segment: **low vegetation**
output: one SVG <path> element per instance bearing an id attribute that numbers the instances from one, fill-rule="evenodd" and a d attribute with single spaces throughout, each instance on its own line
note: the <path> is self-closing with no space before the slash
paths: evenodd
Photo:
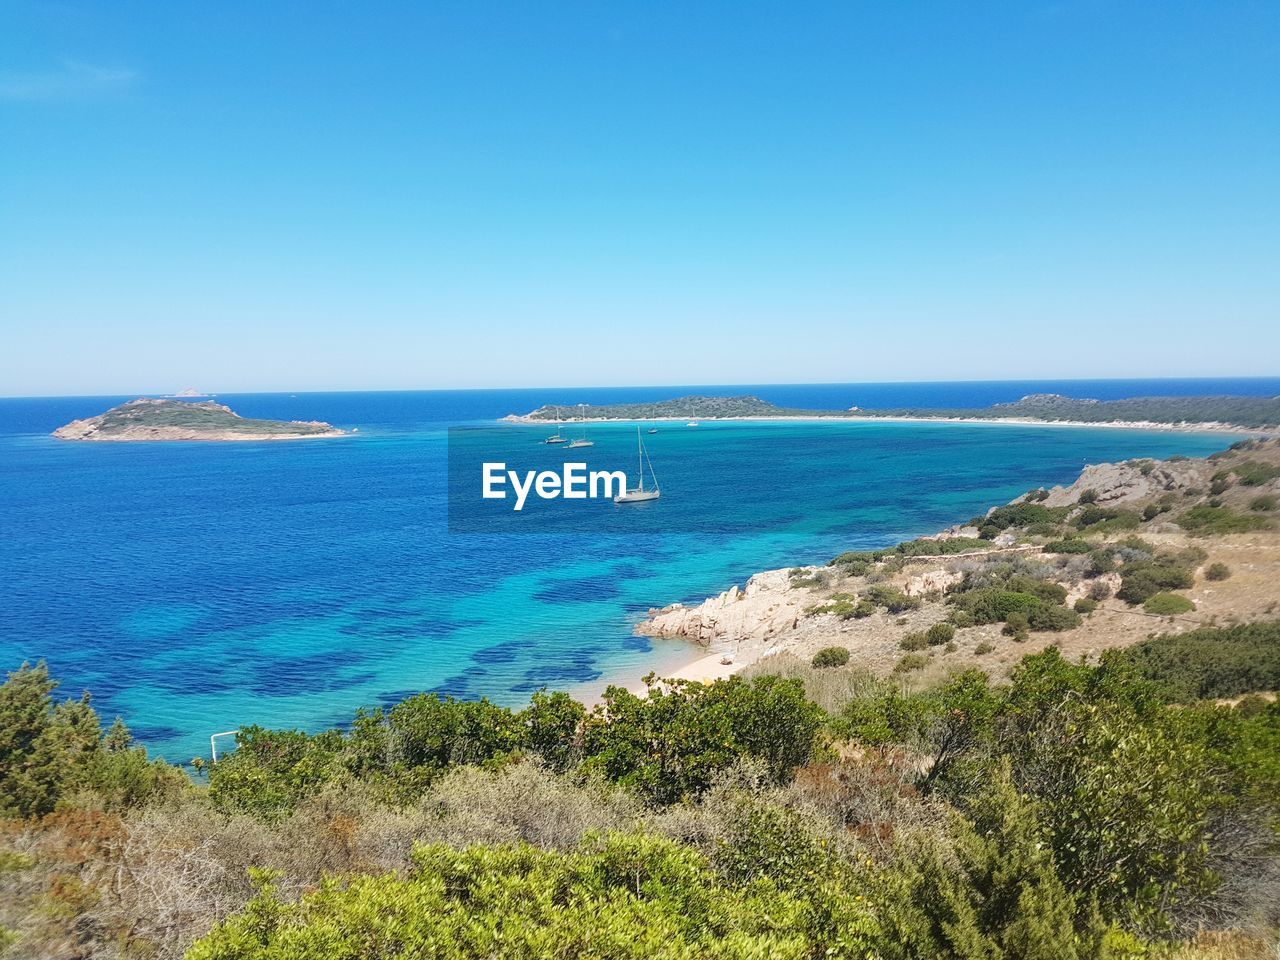
<path id="1" fill-rule="evenodd" d="M 1280 707 L 1262 702 L 1218 707 L 1204 698 L 1276 687 L 1280 629 L 1272 623 L 1159 638 L 1090 666 L 1067 662 L 1053 649 L 1023 659 L 1006 686 L 970 670 L 917 693 L 855 673 L 825 710 L 805 695 L 809 675 L 762 675 L 713 683 L 654 682 L 643 696 L 616 689 L 592 712 L 563 694 L 541 693 L 522 711 L 425 695 L 357 717 L 343 732 L 241 731 L 237 750 L 210 768 L 207 787 L 144 755 L 117 723 L 104 731 L 87 701 L 54 702 L 52 682 L 40 666 L 21 669 L 0 687 L 0 745 L 8 806 L 0 823 L 0 918 L 12 943 L 41 955 L 91 956 L 117 948 L 156 958 L 276 958 L 397 956 L 656 957 L 1101 957 L 1140 956 L 1203 927 L 1276 923 Z M 815 679 L 854 668 L 801 664 Z M 927 655 L 904 656 L 904 675 Z"/>

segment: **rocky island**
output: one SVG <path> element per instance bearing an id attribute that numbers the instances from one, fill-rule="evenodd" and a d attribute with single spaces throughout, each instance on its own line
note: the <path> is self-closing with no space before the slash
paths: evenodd
<path id="1" fill-rule="evenodd" d="M 979 408 L 913 408 L 867 409 L 857 406 L 836 410 L 784 408 L 754 396 L 689 396 L 650 402 L 583 406 L 548 404 L 522 415 L 513 414 L 504 419 L 511 422 L 567 421 L 581 417 L 596 421 L 621 420 L 809 419 L 926 420 L 1020 423 L 1045 423 L 1180 429 L 1280 432 L 1280 397 L 1147 397 L 1104 401 L 1051 394 L 1031 394 L 1016 401 Z"/>
<path id="2" fill-rule="evenodd" d="M 281 421 L 241 417 L 225 405 L 211 401 L 185 402 L 180 400 L 139 398 L 117 406 L 97 416 L 73 421 L 55 430 L 52 436 L 66 440 L 109 441 L 214 441 L 281 440 L 344 436 L 345 432 L 323 421 Z"/>

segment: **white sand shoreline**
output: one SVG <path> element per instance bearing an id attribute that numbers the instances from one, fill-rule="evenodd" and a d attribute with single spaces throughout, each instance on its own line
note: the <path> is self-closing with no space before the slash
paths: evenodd
<path id="1" fill-rule="evenodd" d="M 1178 432 L 1240 434 L 1261 437 L 1280 436 L 1280 426 L 1248 427 L 1235 424 L 1212 422 L 1205 423 L 1140 421 L 1100 421 L 1050 420 L 1022 417 L 981 418 L 977 417 L 922 417 L 861 415 L 857 416 L 833 415 L 759 417 L 743 416 L 719 417 L 673 417 L 629 418 L 594 417 L 561 421 L 512 414 L 498 421 L 517 425 L 550 427 L 568 423 L 614 423 L 619 424 L 748 422 L 761 423 L 784 422 L 871 423 L 940 423 L 1009 426 L 1036 426 L 1147 430 Z"/>

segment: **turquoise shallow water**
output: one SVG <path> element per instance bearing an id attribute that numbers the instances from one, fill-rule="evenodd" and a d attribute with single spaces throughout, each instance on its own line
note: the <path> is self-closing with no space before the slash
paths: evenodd
<path id="1" fill-rule="evenodd" d="M 631 625 L 652 605 L 700 599 L 767 567 L 825 560 L 840 549 L 887 544 L 938 529 L 1037 485 L 1069 482 L 1086 463 L 1140 456 L 1201 455 L 1226 445 L 1232 436 L 1081 428 L 869 423 L 705 423 L 695 430 L 665 425 L 648 443 L 665 492 L 661 501 L 604 530 L 583 518 L 534 534 L 508 524 L 492 534 L 449 532 L 446 496 L 448 427 L 465 424 L 470 438 L 530 467 L 566 460 L 567 453 L 538 445 L 539 428 L 496 425 L 493 418 L 547 400 L 626 399 L 626 391 L 484 392 L 222 397 L 244 415 L 327 419 L 361 432 L 344 440 L 239 444 L 71 444 L 46 436 L 58 423 L 104 410 L 111 398 L 0 401 L 0 568 L 0 665 L 44 658 L 70 694 L 89 688 L 104 715 L 120 714 L 152 748 L 176 760 L 207 753 L 209 734 L 249 723 L 314 728 L 344 721 L 357 709 L 426 689 L 517 704 L 540 686 L 567 687 L 608 677 L 634 677 L 690 652 L 681 644 L 654 645 L 631 635 Z M 592 462 L 630 462 L 634 428 L 594 426 Z M 805 395 L 837 388 L 774 388 L 777 402 L 847 405 L 862 396 L 849 386 L 844 394 Z M 986 385 L 982 403 L 1026 387 Z M 953 392 L 971 400 L 978 385 L 953 385 Z"/>

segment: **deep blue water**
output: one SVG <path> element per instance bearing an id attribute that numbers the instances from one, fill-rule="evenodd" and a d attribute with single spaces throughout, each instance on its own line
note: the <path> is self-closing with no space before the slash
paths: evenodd
<path id="1" fill-rule="evenodd" d="M 88 687 L 104 716 L 120 714 L 153 749 L 176 760 L 207 753 L 209 734 L 249 723 L 314 728 L 347 720 L 356 708 L 431 689 L 518 704 L 539 686 L 570 687 L 608 677 L 630 678 L 690 655 L 684 644 L 657 644 L 631 636 L 631 625 L 651 606 L 702 598 L 767 567 L 824 560 L 841 549 L 886 544 L 935 530 L 1034 486 L 1070 481 L 1085 463 L 1141 456 L 1202 455 L 1230 443 L 1232 436 L 1085 428 L 879 423 L 706 423 L 694 430 L 666 425 L 646 441 L 663 484 L 664 498 L 620 519 L 635 529 L 574 524 L 557 532 L 451 533 L 445 517 L 448 427 L 466 426 L 469 437 L 533 468 L 567 457 L 536 443 L 544 428 L 496 425 L 495 418 L 550 402 L 613 402 L 700 393 L 750 392 L 780 404 L 824 408 L 914 405 L 980 406 L 1042 391 L 1094 397 L 1280 393 L 1280 379 L 573 389 L 219 396 L 244 416 L 327 420 L 360 431 L 349 439 L 267 443 L 76 444 L 52 440 L 48 432 L 70 419 L 94 414 L 125 398 L 0 399 L 0 666 L 44 658 L 70 695 Z M 600 425 L 587 459 L 613 466 L 633 455 L 634 427 Z"/>

